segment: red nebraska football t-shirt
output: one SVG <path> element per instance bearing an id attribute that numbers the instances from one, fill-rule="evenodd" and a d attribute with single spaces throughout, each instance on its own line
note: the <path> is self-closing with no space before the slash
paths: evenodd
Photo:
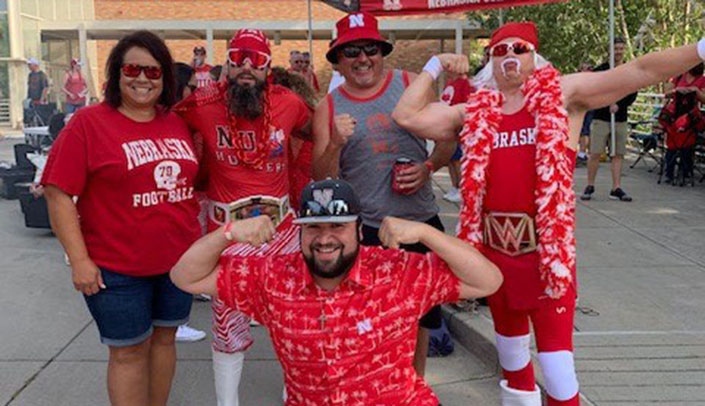
<path id="1" fill-rule="evenodd" d="M 71 119 L 52 147 L 42 179 L 43 185 L 54 185 L 70 195 L 78 196 L 77 207 L 82 232 L 90 257 L 97 265 L 119 273 L 136 276 L 148 276 L 167 273 L 183 253 L 200 236 L 200 228 L 197 218 L 199 207 L 193 192 L 193 183 L 198 170 L 198 163 L 188 127 L 176 114 L 159 112 L 151 122 L 135 122 L 105 103 L 79 110 Z"/>

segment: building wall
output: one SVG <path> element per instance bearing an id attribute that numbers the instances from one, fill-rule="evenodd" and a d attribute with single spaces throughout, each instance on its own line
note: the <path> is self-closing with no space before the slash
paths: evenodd
<path id="1" fill-rule="evenodd" d="M 50 100 L 59 102 L 63 99 L 59 95 L 62 84 L 63 71 L 68 67 L 68 63 L 72 57 L 78 56 L 77 45 L 67 41 L 62 44 L 55 42 L 42 44 L 38 25 L 43 21 L 94 20 L 94 0 L 4 0 L 3 4 L 7 6 L 5 17 L 7 24 L 2 25 L 2 34 L 7 40 L 6 51 L 0 57 L 0 68 L 7 68 L 7 79 L 9 90 L 4 96 L 10 99 L 10 106 L 11 126 L 20 127 L 22 119 L 22 102 L 26 95 L 26 79 L 29 71 L 26 64 L 26 60 L 31 57 L 40 60 L 42 69 L 50 76 L 52 83 L 49 96 Z"/>
<path id="2" fill-rule="evenodd" d="M 97 20 L 116 20 L 123 19 L 146 20 L 171 19 L 186 20 L 247 20 L 260 21 L 283 20 L 307 20 L 308 16 L 307 2 L 303 0 L 200 0 L 196 1 L 190 0 L 95 0 L 95 14 Z M 418 41 L 397 41 L 395 51 L 388 59 L 390 66 L 402 68 L 412 71 L 419 71 L 430 55 L 440 50 L 440 40 L 420 40 Z M 313 41 L 313 61 L 322 87 L 326 89 L 331 73 L 330 65 L 325 59 L 325 53 L 328 48 L 328 41 Z M 275 45 L 272 41 L 273 65 L 288 66 L 289 51 L 295 49 L 303 51 L 308 49 L 308 41 L 282 41 L 280 45 Z M 166 41 L 176 61 L 190 62 L 194 45 L 204 42 L 194 41 Z M 343 17 L 344 13 L 316 0 L 312 4 L 312 16 L 315 21 L 335 21 Z M 98 46 L 98 59 L 101 63 L 101 75 L 105 61 L 114 42 L 110 41 L 101 41 Z M 214 42 L 214 64 L 222 64 L 225 57 L 226 41 Z M 466 18 L 461 14 L 443 15 L 436 18 Z M 453 51 L 454 41 L 446 41 L 445 49 Z M 409 18 L 434 18 L 426 16 Z"/>

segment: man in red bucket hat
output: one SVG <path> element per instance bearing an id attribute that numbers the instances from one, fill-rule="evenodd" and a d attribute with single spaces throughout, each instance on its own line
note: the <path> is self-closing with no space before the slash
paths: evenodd
<path id="1" fill-rule="evenodd" d="M 500 384 L 502 405 L 541 406 L 541 394 L 535 382 L 531 359 L 529 322 L 533 325 L 539 364 L 542 370 L 549 405 L 579 405 L 579 389 L 574 364 L 572 335 L 576 298 L 575 195 L 573 189 L 573 171 L 581 125 L 586 111 L 608 105 L 641 88 L 661 82 L 690 68 L 705 59 L 705 38 L 698 43 L 642 56 L 613 70 L 598 72 L 582 72 L 563 76 L 538 54 L 539 42 L 535 24 L 527 22 L 506 24 L 493 33 L 490 43 L 490 62 L 475 76 L 474 85 L 478 89 L 464 105 L 451 106 L 441 103 L 429 103 L 426 94 L 442 71 L 464 73 L 468 71 L 467 57 L 461 55 L 445 54 L 432 57 L 416 80 L 407 89 L 393 113 L 397 124 L 426 138 L 446 140 L 459 138 L 463 153 L 461 191 L 464 203 L 459 218 L 459 237 L 479 248 L 504 274 L 504 282 L 499 291 L 488 298 L 494 322 L 498 354 L 504 377 Z"/>
<path id="2" fill-rule="evenodd" d="M 455 148 L 455 143 L 437 143 L 429 157 L 425 141 L 396 126 L 391 119 L 391 112 L 405 88 L 416 75 L 405 71 L 384 69 L 384 57 L 392 53 L 393 45 L 381 36 L 376 17 L 364 12 L 348 14 L 336 23 L 338 37 L 332 42 L 326 55 L 327 60 L 336 65 L 345 82 L 326 96 L 317 106 L 314 116 L 314 138 L 313 171 L 314 179 L 341 178 L 351 183 L 359 195 L 362 205 L 362 245 L 382 245 L 377 234 L 384 216 L 392 216 L 426 223 L 443 230 L 430 181 L 433 170 L 446 166 Z M 413 366 L 419 376 L 424 375 L 430 329 L 440 328 L 441 323 L 440 307 L 434 307 L 420 322 L 419 334 Z M 420 243 L 403 248 L 424 252 L 428 249 Z M 428 97 L 434 97 L 429 89 Z M 398 159 L 402 164 L 394 166 Z"/>
<path id="3" fill-rule="evenodd" d="M 291 190 L 289 172 L 291 167 L 290 142 L 292 136 L 309 139 L 312 111 L 303 99 L 289 89 L 270 83 L 271 50 L 265 32 L 253 29 L 240 29 L 229 42 L 226 67 L 226 80 L 199 89 L 174 108 L 202 140 L 201 172 L 208 201 L 208 230 L 231 224 L 234 220 L 262 214 L 270 214 L 278 221 L 282 221 L 288 211 L 290 198 L 297 199 L 300 192 Z M 218 406 L 238 406 L 238 391 L 245 351 L 253 344 L 248 317 L 215 298 L 212 302 L 213 318 L 213 365 Z M 270 255 L 286 249 L 297 249 L 295 242 L 296 233 L 290 221 L 281 223 L 284 240 L 293 241 L 293 245 L 283 243 L 255 253 L 235 243 L 223 255 Z"/>

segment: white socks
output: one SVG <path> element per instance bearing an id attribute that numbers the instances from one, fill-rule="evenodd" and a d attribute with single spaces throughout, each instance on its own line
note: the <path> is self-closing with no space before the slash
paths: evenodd
<path id="1" fill-rule="evenodd" d="M 541 406 L 542 404 L 541 393 L 537 385 L 534 391 L 525 391 L 509 388 L 507 380 L 500 380 L 500 390 L 501 406 Z"/>
<path id="2" fill-rule="evenodd" d="M 244 352 L 238 352 L 230 354 L 212 350 L 212 355 L 214 375 L 215 387 L 218 406 L 239 406 L 238 391 L 244 360 Z"/>

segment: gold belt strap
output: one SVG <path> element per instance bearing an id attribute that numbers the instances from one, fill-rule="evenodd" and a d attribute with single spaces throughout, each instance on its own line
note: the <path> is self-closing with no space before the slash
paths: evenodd
<path id="1" fill-rule="evenodd" d="M 260 195 L 256 196 L 249 196 L 230 203 L 223 203 L 211 200 L 209 203 L 209 218 L 214 222 L 220 225 L 223 225 L 229 222 L 248 218 L 264 214 L 270 216 L 275 226 L 283 219 L 290 209 L 288 195 L 278 198 L 271 196 Z"/>
<path id="2" fill-rule="evenodd" d="M 532 252 L 537 249 L 536 235 L 534 221 L 532 217 L 525 213 L 516 213 L 490 212 L 485 215 L 484 224 L 484 236 L 485 244 L 497 251 L 509 256 L 516 256 Z"/>

